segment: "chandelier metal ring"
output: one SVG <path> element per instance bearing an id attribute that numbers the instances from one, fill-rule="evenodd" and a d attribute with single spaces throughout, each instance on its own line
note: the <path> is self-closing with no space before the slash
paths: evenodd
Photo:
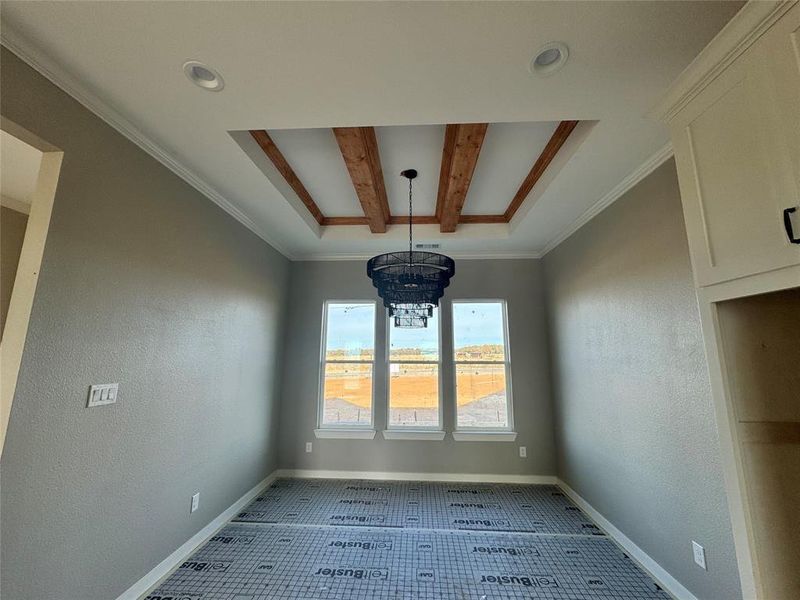
<path id="1" fill-rule="evenodd" d="M 437 307 L 455 272 L 455 263 L 453 259 L 443 254 L 424 251 L 413 251 L 413 180 L 417 175 L 417 170 L 409 169 L 400 173 L 409 180 L 409 251 L 396 251 L 375 256 L 367 262 L 367 273 L 394 322 L 396 327 L 405 328 L 420 328 L 427 327 L 428 319 L 433 316 L 433 309 Z"/>

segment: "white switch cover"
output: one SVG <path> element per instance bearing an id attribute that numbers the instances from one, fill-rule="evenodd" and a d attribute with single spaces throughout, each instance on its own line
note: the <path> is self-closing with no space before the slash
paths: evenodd
<path id="1" fill-rule="evenodd" d="M 705 551 L 703 546 L 692 540 L 692 546 L 694 561 L 697 565 L 704 569 L 707 569 L 706 562 Z"/>
<path id="2" fill-rule="evenodd" d="M 305 447 L 306 454 L 307 453 L 311 453 L 312 451 L 312 442 L 306 442 Z"/>
<path id="3" fill-rule="evenodd" d="M 527 450 L 526 446 L 520 446 L 519 449 L 519 456 L 522 458 L 526 458 L 527 456 Z"/>
<path id="4" fill-rule="evenodd" d="M 91 385 L 88 396 L 87 407 L 93 407 L 116 403 L 118 391 L 118 383 L 112 383 L 110 384 L 105 384 Z"/>
<path id="5" fill-rule="evenodd" d="M 199 496 L 200 496 L 199 492 L 195 494 L 194 494 L 191 499 L 191 504 L 190 513 L 192 513 L 196 511 L 199 507 Z"/>

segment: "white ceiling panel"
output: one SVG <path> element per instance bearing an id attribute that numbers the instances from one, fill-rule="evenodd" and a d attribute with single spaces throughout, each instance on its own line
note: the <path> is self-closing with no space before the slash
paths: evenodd
<path id="1" fill-rule="evenodd" d="M 350 216 L 363 214 L 334 134 L 330 128 L 313 129 L 269 130 L 269 135 L 325 216 Z"/>
<path id="2" fill-rule="evenodd" d="M 559 123 L 503 123 L 489 124 L 462 214 L 503 214 L 515 195 L 520 185 L 543 150 Z"/>
<path id="3" fill-rule="evenodd" d="M 400 176 L 400 172 L 409 168 L 418 170 L 418 178 L 414 180 L 414 215 L 433 215 L 435 211 L 442 151 L 444 139 L 444 125 L 428 125 L 426 126 L 400 126 L 376 128 L 383 173 L 391 214 L 403 216 L 408 213 L 408 181 Z"/>

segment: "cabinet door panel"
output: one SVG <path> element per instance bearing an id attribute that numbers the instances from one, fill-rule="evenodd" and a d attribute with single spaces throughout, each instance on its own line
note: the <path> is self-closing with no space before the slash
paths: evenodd
<path id="1" fill-rule="evenodd" d="M 800 263 L 800 245 L 790 244 L 783 225 L 783 209 L 800 203 L 800 63 L 798 57 L 797 36 L 800 29 L 800 9 L 798 5 L 699 94 L 673 121 L 672 128 L 688 235 L 697 284 L 708 285 Z M 796 217 L 796 228 L 800 228 L 800 217 Z"/>

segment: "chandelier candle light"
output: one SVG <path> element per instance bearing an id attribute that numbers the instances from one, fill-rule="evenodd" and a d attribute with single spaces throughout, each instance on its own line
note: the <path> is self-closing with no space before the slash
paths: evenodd
<path id="1" fill-rule="evenodd" d="M 453 259 L 442 254 L 420 251 L 413 251 L 413 236 L 412 183 L 418 172 L 412 168 L 401 172 L 402 176 L 409 180 L 409 251 L 392 252 L 373 257 L 367 263 L 367 273 L 394 322 L 396 327 L 405 328 L 426 328 L 427 323 L 455 272 L 455 264 Z"/>

